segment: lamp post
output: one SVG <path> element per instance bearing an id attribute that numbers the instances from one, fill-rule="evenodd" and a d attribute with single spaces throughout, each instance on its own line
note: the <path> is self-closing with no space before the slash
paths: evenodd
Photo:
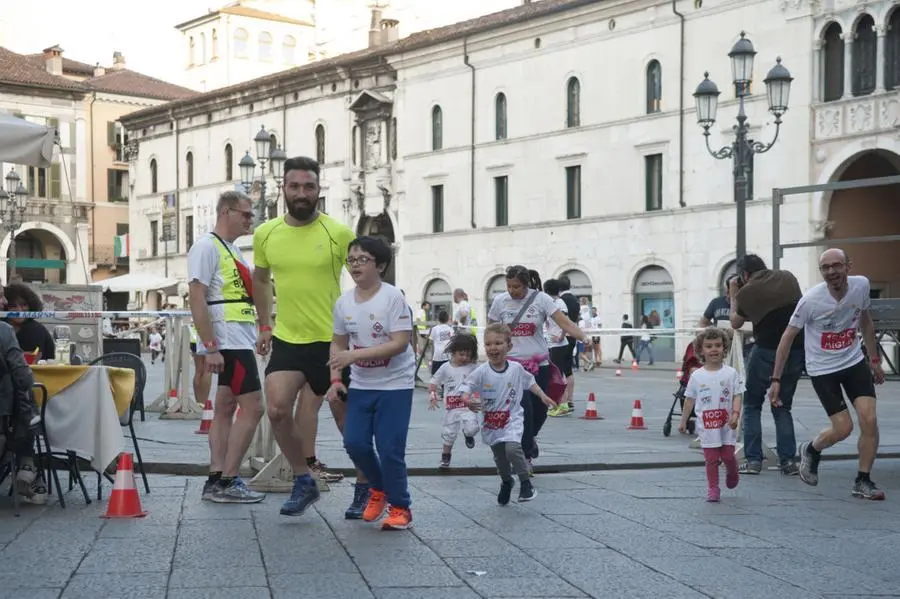
<path id="1" fill-rule="evenodd" d="M 736 254 L 738 261 L 746 255 L 746 209 L 749 181 L 752 176 L 752 155 L 766 152 L 773 147 L 777 140 L 782 122 L 781 118 L 788 108 L 790 89 L 793 78 L 789 72 L 781 63 L 781 57 L 776 57 L 776 64 L 768 73 L 764 81 L 766 87 L 769 109 L 775 117 L 776 130 L 772 142 L 765 144 L 748 138 L 749 128 L 745 111 L 745 97 L 750 94 L 750 85 L 752 81 L 753 63 L 756 52 L 752 44 L 743 31 L 728 55 L 731 60 L 735 92 L 739 100 L 739 107 L 736 119 L 737 123 L 733 128 L 735 138 L 732 143 L 714 151 L 709 142 L 710 129 L 715 122 L 720 92 L 715 84 L 710 80 L 708 71 L 694 93 L 698 123 L 703 129 L 707 150 L 715 159 L 729 159 L 733 160 L 734 191 L 737 213 L 737 231 Z"/>
<path id="2" fill-rule="evenodd" d="M 264 222 L 268 216 L 268 203 L 266 197 L 266 168 L 267 164 L 276 184 L 277 190 L 274 202 L 276 202 L 280 194 L 283 175 L 283 166 L 287 156 L 280 146 L 273 147 L 270 133 L 263 126 L 254 138 L 255 149 L 260 167 L 260 196 L 257 208 L 257 215 L 258 223 Z M 250 193 L 255 173 L 256 164 L 248 150 L 238 164 L 240 171 L 242 184 L 246 192 Z"/>
<path id="3" fill-rule="evenodd" d="M 5 190 L 0 186 L 0 213 L 3 219 L 3 227 L 10 235 L 9 257 L 10 263 L 10 280 L 15 279 L 17 268 L 16 261 L 17 257 L 16 250 L 16 231 L 22 225 L 26 208 L 27 191 L 22 184 L 20 177 L 13 167 L 5 177 L 6 184 Z"/>

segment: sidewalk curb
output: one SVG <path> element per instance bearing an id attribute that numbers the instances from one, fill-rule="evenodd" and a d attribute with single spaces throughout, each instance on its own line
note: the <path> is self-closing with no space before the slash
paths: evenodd
<path id="1" fill-rule="evenodd" d="M 607 463 L 599 462 L 575 464 L 543 465 L 535 466 L 535 474 L 555 474 L 603 471 L 670 469 L 704 466 L 704 459 L 665 462 L 641 462 Z M 186 476 L 206 476 L 210 473 L 208 465 L 198 464 L 163 462 L 145 462 L 144 467 L 147 474 Z M 435 467 L 408 468 L 408 476 L 417 477 L 461 476 L 492 476 L 496 474 L 495 467 L 456 467 L 445 471 Z M 822 461 L 838 461 L 857 460 L 857 454 L 833 454 L 823 456 Z M 900 452 L 879 453 L 876 459 L 900 459 Z M 340 473 L 347 477 L 355 476 L 355 470 L 347 468 L 329 470 Z M 248 478 L 253 476 L 248 469 L 242 469 L 241 475 Z"/>

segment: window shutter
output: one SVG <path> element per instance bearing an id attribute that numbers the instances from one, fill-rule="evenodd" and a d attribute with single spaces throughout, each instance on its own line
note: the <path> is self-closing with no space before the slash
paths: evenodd
<path id="1" fill-rule="evenodd" d="M 116 187 L 116 174 L 115 170 L 111 169 L 107 169 L 107 201 L 114 201 L 115 197 Z"/>
<path id="2" fill-rule="evenodd" d="M 107 143 L 109 147 L 114 147 L 116 144 L 116 123 L 110 120 L 107 124 Z"/>
<path id="3" fill-rule="evenodd" d="M 51 199 L 61 199 L 61 171 L 59 163 L 52 163 L 49 168 L 49 194 Z"/>

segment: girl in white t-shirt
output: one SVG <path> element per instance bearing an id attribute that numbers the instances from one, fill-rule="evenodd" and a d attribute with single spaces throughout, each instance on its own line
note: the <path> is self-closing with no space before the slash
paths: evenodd
<path id="1" fill-rule="evenodd" d="M 525 412 L 522 405 L 522 396 L 529 391 L 546 406 L 551 408 L 555 404 L 536 383 L 534 376 L 519 363 L 506 359 L 512 345 L 511 330 L 504 324 L 494 323 L 485 327 L 484 344 L 488 362 L 480 365 L 468 376 L 458 390 L 471 411 L 483 413 L 482 436 L 484 443 L 490 446 L 502 483 L 497 499 L 501 506 L 509 503 L 514 482 L 513 473 L 520 479 L 519 502 L 528 501 L 537 496 L 530 478 L 530 469 L 520 441 L 525 427 Z"/>
<path id="2" fill-rule="evenodd" d="M 446 348 L 446 352 L 451 356 L 449 362 L 444 362 L 431 378 L 429 391 L 430 399 L 429 410 L 436 410 L 440 401 L 438 392 L 442 387 L 446 408 L 442 426 L 442 435 L 443 445 L 440 469 L 450 468 L 452 449 L 461 428 L 465 439 L 466 446 L 471 449 L 475 446 L 474 436 L 480 431 L 477 417 L 467 406 L 460 392 L 459 388 L 467 376 L 475 369 L 478 356 L 478 345 L 476 337 L 461 332 L 451 339 Z"/>
<path id="3" fill-rule="evenodd" d="M 719 464 L 724 462 L 726 470 L 726 487 L 733 490 L 739 483 L 738 465 L 735 457 L 736 431 L 740 415 L 743 394 L 745 390 L 744 383 L 736 370 L 730 366 L 723 364 L 730 342 L 729 333 L 723 329 L 710 327 L 700 332 L 695 341 L 695 350 L 704 362 L 704 366 L 691 374 L 685 395 L 685 402 L 682 413 L 689 416 L 694 409 L 696 416 L 696 430 L 703 448 L 708 485 L 707 501 L 716 502 L 720 501 Z M 682 432 L 686 431 L 687 419 L 684 415 L 678 428 Z"/>
<path id="4" fill-rule="evenodd" d="M 454 328 L 448 324 L 449 320 L 449 314 L 442 310 L 438 316 L 438 320 L 439 324 L 435 325 L 429 332 L 429 337 L 433 350 L 431 365 L 431 374 L 434 375 L 450 358 L 447 351 L 447 347 L 454 334 Z"/>

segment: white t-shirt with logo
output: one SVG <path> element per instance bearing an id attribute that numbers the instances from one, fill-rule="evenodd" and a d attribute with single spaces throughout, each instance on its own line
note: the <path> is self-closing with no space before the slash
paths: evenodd
<path id="1" fill-rule="evenodd" d="M 212 234 L 207 234 L 195 241 L 189 250 L 187 264 L 189 282 L 196 281 L 207 287 L 206 301 L 224 300 L 223 290 L 224 282 L 220 267 L 220 244 Z M 257 338 L 256 322 L 225 322 L 225 304 L 207 305 L 208 313 L 219 349 L 230 350 L 239 350 L 254 349 Z M 246 266 L 248 270 L 253 271 L 235 244 L 224 242 L 232 255 Z M 208 352 L 200 342 L 197 347 L 197 354 L 202 355 Z M 239 304 L 243 308 L 254 309 L 246 304 Z"/>
<path id="2" fill-rule="evenodd" d="M 533 293 L 538 294 L 516 326 L 512 328 L 512 349 L 508 356 L 520 359 L 529 359 L 539 355 L 548 355 L 548 347 L 543 332 L 543 326 L 545 321 L 559 310 L 553 299 L 544 292 L 529 290 L 524 299 L 513 299 L 507 291 L 499 295 L 493 300 L 487 319 L 510 325 L 520 311 L 523 305 Z"/>
<path id="3" fill-rule="evenodd" d="M 412 326 L 410 310 L 401 292 L 390 284 L 383 283 L 377 293 L 369 300 L 361 302 L 356 299 L 355 289 L 347 290 L 337 301 L 333 311 L 334 323 L 333 327 L 335 335 L 349 335 L 349 346 L 350 350 L 374 347 L 387 343 L 394 332 L 411 332 Z M 387 359 L 365 360 L 354 362 L 351 366 L 351 389 L 370 390 L 398 390 L 414 388 L 415 357 L 411 346 L 407 345 L 403 353 Z"/>
<path id="4" fill-rule="evenodd" d="M 735 369 L 724 364 L 719 370 L 711 371 L 704 368 L 697 369 L 691 374 L 685 394 L 685 397 L 695 400 L 696 423 L 695 428 L 703 448 L 716 448 L 725 445 L 736 445 L 737 431 L 729 426 L 734 395 L 743 395 L 745 388 L 744 383 Z"/>
<path id="5" fill-rule="evenodd" d="M 568 342 L 561 328 L 551 317 L 546 320 L 546 339 L 549 348 L 562 347 L 568 346 Z M 564 301 L 559 298 L 555 298 L 553 301 L 558 310 L 566 311 L 566 306 Z M 561 341 L 554 341 L 554 337 L 561 337 Z"/>
<path id="6" fill-rule="evenodd" d="M 460 388 L 467 376 L 471 374 L 478 366 L 472 363 L 461 366 L 455 366 L 449 362 L 442 365 L 435 374 L 431 378 L 430 384 L 437 387 L 442 386 L 444 390 L 444 395 L 445 405 L 447 410 L 463 408 L 468 409 L 463 400 Z"/>
<path id="7" fill-rule="evenodd" d="M 446 348 L 454 333 L 454 328 L 447 324 L 438 324 L 432 328 L 429 335 L 433 348 L 433 361 L 446 361 L 451 358 L 446 352 Z"/>
<path id="8" fill-rule="evenodd" d="M 507 361 L 506 369 L 501 372 L 494 370 L 489 363 L 482 363 L 467 377 L 459 389 L 460 393 L 479 393 L 482 404 L 482 438 L 486 445 L 493 445 L 504 442 L 513 442 L 520 443 L 524 428 L 524 412 L 521 402 L 524 391 L 535 385 L 535 379 L 521 364 L 511 361 Z"/>
<path id="9" fill-rule="evenodd" d="M 804 329 L 806 369 L 810 376 L 820 376 L 840 371 L 855 365 L 864 358 L 858 334 L 862 312 L 870 309 L 870 282 L 865 276 L 848 276 L 848 293 L 839 301 L 833 298 L 825 282 L 810 288 L 800 300 L 789 322 L 789 326 Z"/>
<path id="10" fill-rule="evenodd" d="M 162 337 L 159 333 L 155 332 L 149 335 L 148 340 L 148 345 L 151 350 L 158 351 L 162 351 Z"/>

